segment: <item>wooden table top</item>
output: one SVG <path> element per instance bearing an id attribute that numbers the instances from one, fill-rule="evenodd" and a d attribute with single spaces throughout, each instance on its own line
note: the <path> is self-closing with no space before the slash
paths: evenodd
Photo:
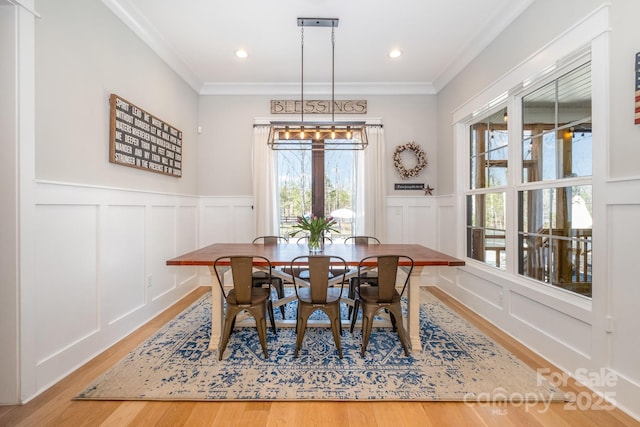
<path id="1" fill-rule="evenodd" d="M 301 255 L 309 255 L 307 244 L 273 244 L 233 243 L 216 243 L 166 261 L 166 265 L 183 266 L 210 266 L 217 257 L 230 255 L 263 256 L 270 260 L 273 266 L 284 266 L 289 265 L 292 259 Z M 349 265 L 357 265 L 363 257 L 385 255 L 405 255 L 413 258 L 415 266 L 465 266 L 464 261 L 421 245 L 413 244 L 390 244 L 348 245 L 341 243 L 334 243 L 325 245 L 322 255 L 332 255 L 344 258 Z"/>

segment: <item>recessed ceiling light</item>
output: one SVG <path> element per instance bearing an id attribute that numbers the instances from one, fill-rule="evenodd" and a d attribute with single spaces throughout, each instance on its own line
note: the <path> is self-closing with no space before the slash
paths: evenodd
<path id="1" fill-rule="evenodd" d="M 246 50 L 242 49 L 239 49 L 235 51 L 235 55 L 239 58 L 243 58 L 243 59 L 248 57 L 248 53 Z"/>
<path id="2" fill-rule="evenodd" d="M 402 51 L 398 49 L 392 49 L 388 54 L 390 58 L 397 58 L 401 56 L 402 55 Z"/>

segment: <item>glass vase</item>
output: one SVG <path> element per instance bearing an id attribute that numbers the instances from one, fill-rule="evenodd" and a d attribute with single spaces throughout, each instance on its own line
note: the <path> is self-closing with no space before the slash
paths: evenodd
<path id="1" fill-rule="evenodd" d="M 323 249 L 323 240 L 321 232 L 320 234 L 311 233 L 309 236 L 308 241 L 309 253 L 312 254 L 318 254 L 322 253 Z"/>

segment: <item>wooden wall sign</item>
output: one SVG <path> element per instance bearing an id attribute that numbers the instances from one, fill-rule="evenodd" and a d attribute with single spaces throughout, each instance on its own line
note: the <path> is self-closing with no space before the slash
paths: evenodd
<path id="1" fill-rule="evenodd" d="M 334 100 L 334 114 L 367 114 L 367 100 Z M 302 101 L 298 100 L 271 100 L 271 114 L 298 114 L 302 113 Z M 331 100 L 304 100 L 304 114 L 331 114 Z"/>
<path id="2" fill-rule="evenodd" d="M 109 162 L 177 177 L 182 177 L 182 132 L 115 94 L 110 95 L 110 147 Z"/>

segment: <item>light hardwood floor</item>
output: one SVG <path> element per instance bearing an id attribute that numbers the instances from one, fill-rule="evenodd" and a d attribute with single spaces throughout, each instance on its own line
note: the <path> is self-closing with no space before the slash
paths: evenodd
<path id="1" fill-rule="evenodd" d="M 0 406 L 0 426 L 212 426 L 334 426 L 338 427 L 361 426 L 373 427 L 378 426 L 555 426 L 640 426 L 638 422 L 619 410 L 578 409 L 575 404 L 553 403 L 547 408 L 541 403 L 531 407 L 515 404 L 467 404 L 460 402 L 211 402 L 75 401 L 71 399 L 98 376 L 209 289 L 202 286 L 144 326 L 73 373 L 24 406 Z M 433 293 L 458 313 L 534 369 L 547 367 L 556 372 L 556 368 L 445 294 L 431 287 Z M 571 382 L 563 390 L 577 394 L 587 393 L 595 403 L 599 398 L 588 390 Z"/>

